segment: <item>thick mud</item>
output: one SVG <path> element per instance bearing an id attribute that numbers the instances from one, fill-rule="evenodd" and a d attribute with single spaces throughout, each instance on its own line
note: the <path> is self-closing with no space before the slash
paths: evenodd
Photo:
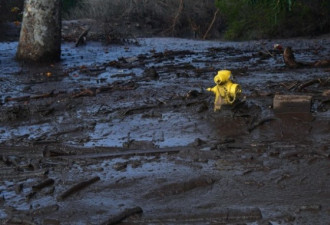
<path id="1" fill-rule="evenodd" d="M 138 39 L 138 44 L 114 45 L 107 46 L 97 42 L 90 42 L 76 49 L 73 43 L 62 43 L 62 61 L 56 64 L 32 66 L 14 61 L 17 42 L 0 42 L 0 157 L 0 221 L 4 224 L 115 224 L 121 222 L 125 224 L 326 224 L 330 219 L 330 181 L 329 177 L 330 135 L 329 93 L 330 81 L 330 68 L 310 68 L 288 69 L 284 65 L 281 53 L 272 49 L 275 43 L 294 48 L 296 60 L 310 62 L 330 57 L 330 39 L 326 37 L 315 39 L 299 39 L 268 41 L 234 42 L 203 41 L 169 38 Z M 220 69 L 228 69 L 232 71 L 235 81 L 242 86 L 243 93 L 239 101 L 231 106 L 224 106 L 220 112 L 213 112 L 214 95 L 205 89 L 214 86 L 213 78 Z M 277 115 L 273 109 L 274 94 L 312 95 L 311 111 L 308 115 L 294 114 Z"/>

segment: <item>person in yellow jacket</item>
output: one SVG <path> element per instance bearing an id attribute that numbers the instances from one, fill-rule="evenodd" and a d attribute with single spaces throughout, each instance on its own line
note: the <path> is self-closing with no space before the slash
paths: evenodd
<path id="1" fill-rule="evenodd" d="M 232 79 L 232 76 L 231 71 L 227 70 L 220 70 L 214 78 L 214 82 L 217 84 L 212 88 L 207 88 L 207 91 L 213 92 L 215 94 L 214 111 L 220 110 L 222 105 L 225 104 L 233 104 L 242 91 L 240 85 L 232 82 L 231 77 Z"/>

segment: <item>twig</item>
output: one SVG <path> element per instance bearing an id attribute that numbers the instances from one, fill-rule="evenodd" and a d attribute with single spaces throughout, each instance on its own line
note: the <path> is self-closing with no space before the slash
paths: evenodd
<path id="1" fill-rule="evenodd" d="M 81 182 L 73 186 L 66 191 L 64 192 L 60 195 L 57 198 L 58 201 L 63 200 L 73 194 L 90 185 L 100 180 L 100 177 L 96 176 L 89 180 Z"/>
<path id="2" fill-rule="evenodd" d="M 219 11 L 219 9 L 217 9 L 214 14 L 213 18 L 208 28 L 203 37 L 204 41 L 205 40 L 209 32 L 213 26 L 214 23 L 216 19 L 217 15 Z"/>
<path id="3" fill-rule="evenodd" d="M 127 218 L 132 215 L 137 214 L 143 213 L 143 211 L 141 207 L 135 207 L 133 208 L 125 209 L 124 211 L 113 217 L 102 223 L 102 225 L 114 225 L 119 223 L 123 220 Z"/>

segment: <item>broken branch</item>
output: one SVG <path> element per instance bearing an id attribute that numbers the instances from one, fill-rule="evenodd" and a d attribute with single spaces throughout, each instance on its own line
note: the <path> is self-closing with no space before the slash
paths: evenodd
<path id="1" fill-rule="evenodd" d="M 63 200 L 71 195 L 92 184 L 100 180 L 100 177 L 96 176 L 89 180 L 81 182 L 73 186 L 66 191 L 64 192 L 60 195 L 57 198 L 58 201 Z"/>

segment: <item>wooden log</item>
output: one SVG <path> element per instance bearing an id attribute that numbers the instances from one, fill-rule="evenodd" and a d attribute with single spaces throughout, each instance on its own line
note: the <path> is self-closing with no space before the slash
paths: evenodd
<path id="1" fill-rule="evenodd" d="M 83 181 L 73 186 L 67 190 L 57 197 L 58 202 L 59 201 L 63 200 L 71 195 L 96 182 L 100 180 L 100 177 L 96 176 L 86 181 Z"/>
<path id="2" fill-rule="evenodd" d="M 275 113 L 310 113 L 312 96 L 302 95 L 275 95 L 274 99 L 273 100 L 273 108 Z"/>
<path id="3" fill-rule="evenodd" d="M 102 225 L 114 225 L 119 223 L 125 219 L 132 215 L 137 214 L 143 213 L 143 211 L 141 207 L 135 207 L 133 208 L 125 209 L 124 211 L 102 223 Z"/>

